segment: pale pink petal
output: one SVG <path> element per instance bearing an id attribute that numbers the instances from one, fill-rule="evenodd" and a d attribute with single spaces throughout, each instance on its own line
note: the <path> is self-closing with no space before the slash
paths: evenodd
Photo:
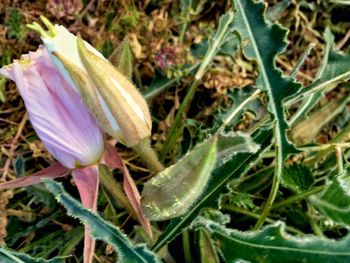
<path id="1" fill-rule="evenodd" d="M 42 46 L 38 51 L 22 56 L 22 61 L 16 61 L 11 65 L 0 69 L 0 74 L 4 75 L 15 81 L 27 108 L 29 114 L 29 118 L 36 132 L 47 148 L 54 157 L 65 166 L 69 168 L 74 168 L 77 163 L 81 165 L 90 165 L 96 163 L 102 155 L 104 148 L 104 138 L 96 122 L 87 110 L 80 97 L 60 74 L 56 69 L 47 52 Z"/>
<path id="2" fill-rule="evenodd" d="M 102 163 L 111 168 L 115 168 L 123 171 L 124 165 L 122 158 L 121 158 L 116 150 L 113 145 L 108 143 L 106 147 L 105 151 L 101 159 L 101 163 Z"/>
<path id="3" fill-rule="evenodd" d="M 97 206 L 97 202 L 99 181 L 98 165 L 88 166 L 89 167 L 78 168 L 74 169 L 72 173 L 73 177 L 78 189 L 82 203 L 84 207 L 93 210 L 91 211 L 96 211 Z M 95 240 L 91 238 L 89 226 L 85 225 L 84 253 L 84 263 L 91 263 L 93 258 L 94 251 L 95 245 Z"/>
<path id="4" fill-rule="evenodd" d="M 109 144 L 106 148 L 105 152 L 101 160 L 101 162 L 112 168 L 116 168 L 122 171 L 124 176 L 123 187 L 124 185 L 124 190 L 128 198 L 129 202 L 130 202 L 139 221 L 147 234 L 152 238 L 153 236 L 150 221 L 145 217 L 143 212 L 141 208 L 141 197 L 139 192 L 133 180 L 130 175 L 128 170 L 119 154 L 113 146 Z"/>
<path id="5" fill-rule="evenodd" d="M 49 178 L 54 179 L 54 178 L 66 176 L 69 172 L 70 170 L 58 163 L 55 163 L 49 167 L 42 170 L 29 176 L 22 177 L 8 182 L 2 183 L 0 185 L 0 191 L 3 190 L 15 188 L 19 187 L 23 187 L 40 183 L 42 178 Z"/>

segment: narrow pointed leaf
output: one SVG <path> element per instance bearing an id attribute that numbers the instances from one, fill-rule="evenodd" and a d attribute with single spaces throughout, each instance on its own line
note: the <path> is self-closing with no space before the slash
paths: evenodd
<path id="1" fill-rule="evenodd" d="M 284 13 L 284 12 L 288 7 L 291 3 L 291 0 L 283 0 L 279 2 L 278 2 L 274 5 L 271 7 L 269 7 L 266 13 L 266 19 L 270 20 L 272 22 L 280 18 Z"/>
<path id="2" fill-rule="evenodd" d="M 42 170 L 29 176 L 21 177 L 17 179 L 3 183 L 0 184 L 0 191 L 3 190 L 15 188 L 19 187 L 23 187 L 40 183 L 42 178 L 54 178 L 66 176 L 69 173 L 70 169 L 66 168 L 57 162 L 49 167 Z"/>
<path id="3" fill-rule="evenodd" d="M 242 43 L 246 43 L 242 47 L 245 54 L 248 58 L 256 60 L 259 70 L 259 75 L 257 81 L 258 87 L 267 92 L 269 100 L 269 110 L 273 116 L 275 123 L 275 135 L 276 144 L 280 152 L 280 158 L 285 159 L 288 154 L 298 153 L 296 149 L 289 141 L 286 135 L 286 131 L 288 127 L 284 114 L 283 102 L 288 97 L 296 93 L 301 86 L 291 79 L 282 76 L 282 72 L 275 67 L 275 57 L 280 53 L 284 51 L 286 47 L 286 30 L 275 24 L 271 25 L 264 20 L 264 12 L 265 6 L 262 1 L 256 2 L 252 0 L 233 0 L 233 4 L 237 11 L 235 15 L 235 20 L 233 28 L 239 32 Z"/>
<path id="4" fill-rule="evenodd" d="M 273 263 L 277 262 L 292 263 L 296 262 L 319 263 L 326 263 L 330 262 L 335 263 L 349 262 L 350 258 L 350 253 L 349 249 L 350 243 L 350 235 L 346 236 L 343 240 L 338 241 L 318 238 L 310 235 L 302 238 L 294 237 L 285 232 L 285 225 L 281 222 L 266 227 L 260 231 L 251 231 L 243 232 L 236 230 L 227 229 L 211 221 L 205 221 L 199 224 L 204 227 L 211 233 L 211 237 L 217 242 L 226 262 L 256 262 Z"/>
<path id="5" fill-rule="evenodd" d="M 144 229 L 147 234 L 152 238 L 152 232 L 151 225 L 149 221 L 145 216 L 141 208 L 141 197 L 139 192 L 132 178 L 129 173 L 129 172 L 122 159 L 116 150 L 112 145 L 108 145 L 104 155 L 102 159 L 102 162 L 111 168 L 116 168 L 122 171 L 124 178 L 123 184 L 124 190 L 133 209 L 136 215 L 138 220 Z"/>
<path id="6" fill-rule="evenodd" d="M 80 219 L 85 224 L 89 226 L 92 237 L 98 240 L 102 240 L 112 245 L 118 254 L 119 262 L 128 263 L 146 263 L 159 262 L 155 255 L 151 252 L 143 245 L 133 245 L 127 236 L 123 234 L 120 230 L 111 224 L 104 220 L 98 215 L 84 208 L 73 198 L 65 191 L 61 184 L 55 182 L 47 179 L 44 179 L 45 184 L 55 197 L 57 201 L 63 205 L 67 210 L 69 215 Z"/>

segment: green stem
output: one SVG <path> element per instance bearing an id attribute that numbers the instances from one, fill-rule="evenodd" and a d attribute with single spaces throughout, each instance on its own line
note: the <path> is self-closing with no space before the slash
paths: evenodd
<path id="1" fill-rule="evenodd" d="M 339 174 L 342 174 L 344 171 L 344 164 L 343 159 L 342 148 L 338 146 L 339 147 L 335 147 L 336 155 L 336 157 L 338 169 Z"/>
<path id="2" fill-rule="evenodd" d="M 258 96 L 262 91 L 259 89 L 258 89 L 254 91 L 255 92 L 243 101 L 243 102 L 233 109 L 233 110 L 228 116 L 228 117 L 223 120 L 223 123 L 219 128 L 217 132 L 218 133 L 220 133 L 232 120 L 234 118 L 240 113 L 247 104 L 257 98 Z"/>
<path id="3" fill-rule="evenodd" d="M 274 210 L 279 208 L 284 207 L 297 202 L 306 198 L 311 195 L 315 194 L 322 191 L 325 187 L 323 184 L 322 186 L 318 186 L 297 195 L 292 196 L 284 200 L 273 205 L 271 209 Z"/>
<path id="4" fill-rule="evenodd" d="M 184 252 L 184 257 L 185 263 L 189 263 L 192 262 L 191 255 L 190 240 L 189 233 L 187 229 L 185 229 L 182 233 L 183 248 Z"/>
<path id="5" fill-rule="evenodd" d="M 259 214 L 243 209 L 232 205 L 221 205 L 222 209 L 245 215 L 253 218 L 258 219 L 261 217 Z M 299 235 L 304 235 L 304 233 L 294 227 L 286 226 L 286 229 L 289 231 Z M 276 221 L 270 218 L 266 218 L 266 221 L 269 223 L 275 223 Z"/>
<path id="6" fill-rule="evenodd" d="M 145 162 L 148 168 L 153 172 L 158 173 L 165 169 L 159 160 L 156 153 L 153 149 L 150 144 L 150 142 L 147 138 L 132 148 L 139 154 L 139 155 L 141 159 Z"/>
<path id="7" fill-rule="evenodd" d="M 313 209 L 309 204 L 308 207 L 308 213 L 310 224 L 316 236 L 321 237 L 319 238 L 324 238 L 323 232 L 322 231 L 315 220 L 312 215 Z"/>
<path id="8" fill-rule="evenodd" d="M 100 170 L 99 176 L 100 182 L 102 185 L 114 200 L 117 203 L 121 203 L 124 208 L 131 214 L 134 219 L 135 216 L 134 211 L 127 197 L 124 192 L 122 185 L 114 179 L 112 174 L 108 168 L 104 165 L 99 165 L 99 172 Z"/>
<path id="9" fill-rule="evenodd" d="M 178 110 L 172 125 L 169 131 L 169 133 L 164 144 L 160 154 L 160 161 L 164 161 L 166 155 L 172 147 L 176 141 L 178 137 L 176 134 L 179 134 L 178 130 L 183 117 L 183 115 L 194 95 L 197 87 L 199 83 L 199 80 L 195 78 L 195 79 L 192 83 L 185 97 Z"/>
<path id="10" fill-rule="evenodd" d="M 271 190 L 266 203 L 263 209 L 262 213 L 253 229 L 255 230 L 259 229 L 263 225 L 274 202 L 277 195 L 281 180 L 282 177 L 283 163 L 282 148 L 278 145 L 276 145 L 276 158 L 275 162 L 276 162 L 274 174 L 272 184 Z M 279 138 L 277 137 L 278 133 L 277 126 L 275 128 L 275 135 L 276 141 L 279 141 Z"/>
<path id="11" fill-rule="evenodd" d="M 313 166 L 318 160 L 326 158 L 327 156 L 333 152 L 333 148 L 330 147 L 317 153 L 312 159 L 306 160 L 306 164 L 310 166 Z M 350 131 L 350 122 L 342 131 L 333 138 L 330 142 L 331 145 L 341 146 L 341 147 L 343 146 L 338 144 L 339 142 L 340 144 L 344 137 L 348 135 Z"/>

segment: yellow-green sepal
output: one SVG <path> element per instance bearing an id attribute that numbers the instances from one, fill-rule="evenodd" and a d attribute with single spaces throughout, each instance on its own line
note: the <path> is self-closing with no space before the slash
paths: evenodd
<path id="1" fill-rule="evenodd" d="M 118 71 L 124 75 L 127 79 L 132 80 L 132 73 L 133 57 L 132 52 L 130 46 L 128 37 L 126 36 L 120 44 L 113 52 L 108 59 L 113 66 L 115 66 Z"/>

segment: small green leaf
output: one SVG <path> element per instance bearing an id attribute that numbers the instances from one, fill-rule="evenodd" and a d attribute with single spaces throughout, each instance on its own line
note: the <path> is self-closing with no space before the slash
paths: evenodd
<path id="1" fill-rule="evenodd" d="M 286 166 L 283 171 L 282 184 L 285 187 L 289 189 L 295 193 L 301 193 L 305 191 L 310 189 L 314 183 L 314 179 L 312 174 L 309 168 L 305 166 L 295 164 L 297 165 Z"/>
<path id="2" fill-rule="evenodd" d="M 156 70 L 150 86 L 142 93 L 144 98 L 147 100 L 149 100 L 155 97 L 159 94 L 165 91 L 169 88 L 173 86 L 189 74 L 193 74 L 198 66 L 198 64 L 196 64 L 184 69 L 185 74 L 181 74 L 180 76 L 171 78 L 171 79 L 167 78 L 166 76 L 161 74 L 160 72 Z"/>
<path id="3" fill-rule="evenodd" d="M 211 234 L 211 238 L 217 242 L 226 262 L 254 262 L 274 263 L 278 262 L 291 263 L 299 262 L 316 263 L 341 263 L 350 261 L 350 253 L 349 249 L 350 243 L 350 235 L 339 241 L 318 238 L 310 235 L 299 238 L 292 236 L 285 232 L 285 225 L 281 222 L 266 227 L 259 231 L 253 231 L 241 232 L 237 230 L 228 229 L 219 225 L 212 221 L 199 220 L 198 225 L 207 229 Z"/>
<path id="4" fill-rule="evenodd" d="M 26 254 L 14 252 L 10 250 L 8 250 L 2 247 L 0 247 L 0 262 L 7 263 L 63 263 L 66 257 L 57 257 L 53 259 L 49 260 L 46 260 L 42 258 L 34 258 Z"/>
<path id="5" fill-rule="evenodd" d="M 340 223 L 350 226 L 350 177 L 345 175 L 338 175 L 328 186 L 321 194 L 310 196 L 310 201 L 324 214 L 333 220 Z"/>
<path id="6" fill-rule="evenodd" d="M 44 178 L 43 181 L 50 191 L 55 197 L 57 201 L 63 205 L 67 210 L 69 215 L 78 218 L 83 222 L 89 226 L 92 237 L 98 240 L 102 240 L 112 245 L 118 253 L 119 262 L 128 263 L 146 263 L 159 262 L 155 255 L 143 245 L 133 245 L 127 236 L 123 234 L 120 230 L 103 219 L 98 215 L 82 207 L 80 203 L 71 197 L 64 189 L 61 184 Z"/>

